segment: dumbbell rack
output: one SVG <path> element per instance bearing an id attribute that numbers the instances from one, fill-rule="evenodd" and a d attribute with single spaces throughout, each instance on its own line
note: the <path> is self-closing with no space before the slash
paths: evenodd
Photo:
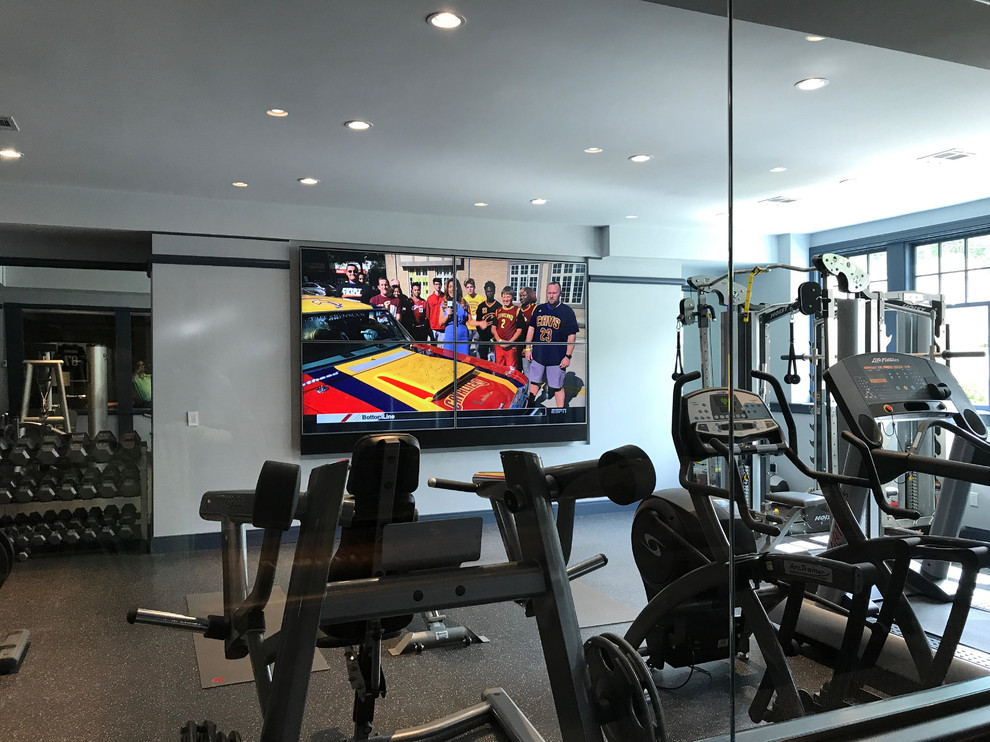
<path id="1" fill-rule="evenodd" d="M 152 534 L 151 457 L 146 442 L 139 439 L 128 449 L 119 446 L 112 435 L 103 433 L 102 462 L 91 456 L 68 461 L 64 449 L 58 455 L 38 458 L 38 445 L 22 451 L 12 460 L 13 446 L 0 451 L 0 534 L 5 534 L 14 544 L 16 558 L 20 560 L 42 556 L 61 556 L 102 550 L 149 553 Z"/>

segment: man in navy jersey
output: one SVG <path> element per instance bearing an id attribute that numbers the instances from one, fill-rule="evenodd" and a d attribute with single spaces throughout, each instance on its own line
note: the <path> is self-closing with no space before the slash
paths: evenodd
<path id="1" fill-rule="evenodd" d="M 546 288 L 547 303 L 538 305 L 534 310 L 528 326 L 524 356 L 530 362 L 528 376 L 530 383 L 529 402 L 533 405 L 545 379 L 548 389 L 548 395 L 554 396 L 558 408 L 564 408 L 565 396 L 563 385 L 566 370 L 571 361 L 578 327 L 575 315 L 571 308 L 560 301 L 561 288 L 558 282 L 550 282 Z"/>

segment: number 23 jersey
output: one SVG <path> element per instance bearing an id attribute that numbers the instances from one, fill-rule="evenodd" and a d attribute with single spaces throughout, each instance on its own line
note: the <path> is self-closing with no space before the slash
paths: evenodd
<path id="1" fill-rule="evenodd" d="M 574 311 L 561 301 L 555 306 L 545 303 L 537 306 L 530 320 L 529 326 L 534 328 L 533 341 L 533 360 L 543 366 L 558 365 L 567 353 L 567 342 L 570 335 L 577 335 L 578 327 Z"/>

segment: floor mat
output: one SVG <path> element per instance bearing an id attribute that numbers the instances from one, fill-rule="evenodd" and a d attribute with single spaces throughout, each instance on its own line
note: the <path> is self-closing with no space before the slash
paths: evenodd
<path id="1" fill-rule="evenodd" d="M 638 614 L 638 610 L 632 608 L 577 580 L 572 580 L 570 585 L 580 628 L 585 628 L 622 623 L 632 622 Z"/>
<path id="2" fill-rule="evenodd" d="M 199 634 L 193 634 L 194 644 L 202 689 L 255 681 L 249 658 L 228 661 L 224 656 L 224 642 L 206 638 Z M 221 592 L 208 593 L 190 594 L 186 596 L 189 615 L 204 616 L 223 613 L 223 598 Z M 265 612 L 267 627 L 266 635 L 272 635 L 280 629 L 286 596 L 280 588 L 274 587 Z M 314 650 L 313 671 L 328 670 L 328 665 L 319 650 Z"/>

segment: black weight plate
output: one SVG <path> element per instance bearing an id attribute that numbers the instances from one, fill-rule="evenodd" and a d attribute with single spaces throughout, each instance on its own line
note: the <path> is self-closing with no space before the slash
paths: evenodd
<path id="1" fill-rule="evenodd" d="M 2 586 L 12 570 L 16 557 L 13 544 L 5 533 L 0 533 L 0 586 Z"/>
<path id="2" fill-rule="evenodd" d="M 584 652 L 591 680 L 593 699 L 598 711 L 602 729 L 609 742 L 657 742 L 656 731 L 659 721 L 654 717 L 652 706 L 644 700 L 641 684 L 633 665 L 622 648 L 604 636 L 593 636 L 584 643 Z"/>
<path id="3" fill-rule="evenodd" d="M 619 647 L 630 662 L 640 683 L 644 700 L 651 708 L 655 721 L 655 737 L 660 742 L 666 742 L 666 728 L 658 690 L 656 686 L 651 672 L 641 654 L 628 642 L 623 637 L 610 633 L 605 633 L 601 635 L 611 641 Z"/>

